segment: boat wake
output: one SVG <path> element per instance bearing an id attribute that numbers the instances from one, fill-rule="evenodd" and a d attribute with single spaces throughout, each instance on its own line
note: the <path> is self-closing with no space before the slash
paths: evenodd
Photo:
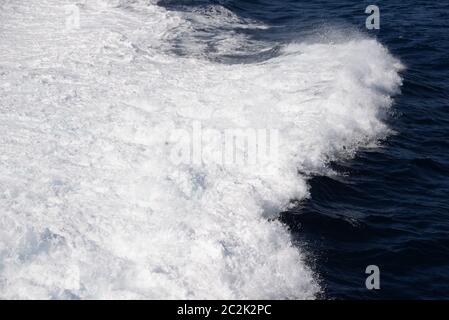
<path id="1" fill-rule="evenodd" d="M 275 219 L 277 214 L 288 207 L 291 200 L 301 200 L 308 196 L 307 176 L 311 173 L 325 173 L 327 161 L 352 155 L 358 148 L 374 143 L 389 133 L 383 120 L 400 86 L 400 63 L 377 41 L 358 34 L 294 41 L 274 47 L 236 32 L 236 28 L 270 28 L 256 21 L 246 21 L 217 5 L 201 10 L 185 12 L 165 8 L 152 1 L 64 1 L 79 8 L 81 27 L 68 31 L 65 24 L 66 12 L 60 0 L 11 1 L 1 4 L 0 114 L 0 294 L 1 298 L 126 299 L 245 299 L 313 299 L 320 290 L 316 276 L 305 262 L 305 252 L 292 244 L 289 231 Z M 276 167 L 255 167 L 241 162 L 211 161 L 222 148 L 221 136 L 231 129 L 277 132 Z M 200 139 L 201 159 L 195 162 L 195 130 L 199 127 L 219 134 L 203 134 Z M 226 29 L 221 35 L 207 42 L 208 29 L 219 25 Z M 227 64 L 221 57 L 230 56 L 240 58 L 249 54 L 260 58 Z M 183 161 L 175 161 L 182 143 L 189 143 Z M 242 144 L 235 153 L 248 154 Z"/>

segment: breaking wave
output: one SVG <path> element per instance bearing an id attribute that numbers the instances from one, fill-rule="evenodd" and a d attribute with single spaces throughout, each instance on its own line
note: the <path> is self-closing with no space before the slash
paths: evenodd
<path id="1" fill-rule="evenodd" d="M 318 278 L 305 262 L 305 251 L 292 244 L 288 229 L 274 218 L 293 201 L 308 197 L 307 177 L 311 173 L 325 173 L 329 160 L 350 156 L 359 148 L 374 143 L 389 133 L 383 119 L 392 103 L 392 96 L 399 91 L 401 64 L 378 42 L 358 34 L 336 34 L 322 38 L 297 39 L 274 46 L 235 30 L 245 28 L 260 29 L 269 28 L 262 23 L 242 19 L 218 5 L 192 11 L 170 10 L 152 1 L 109 1 L 65 2 L 80 9 L 80 29 L 66 31 L 64 19 L 67 13 L 59 0 L 23 1 L 4 1 L 1 12 L 0 114 L 0 296 L 4 298 L 131 299 L 196 299 L 209 298 L 232 299 L 313 299 L 320 290 Z M 208 161 L 175 163 L 172 150 L 182 142 L 194 143 L 194 124 L 222 133 L 228 129 L 276 130 L 279 136 L 276 170 Z M 202 159 L 212 159 L 220 144 L 213 135 L 202 135 Z M 213 35 L 212 29 L 220 27 L 223 32 Z M 226 63 L 225 56 L 233 56 L 233 63 Z M 173 135 L 184 131 L 187 136 Z"/>

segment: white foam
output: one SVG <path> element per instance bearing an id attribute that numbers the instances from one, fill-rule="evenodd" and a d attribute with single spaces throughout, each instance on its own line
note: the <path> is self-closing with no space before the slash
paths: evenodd
<path id="1" fill-rule="evenodd" d="M 63 9 L 58 1 L 9 1 L 3 6 L 0 19 L 4 33 L 0 46 L 0 108 L 0 209 L 0 298 L 137 298 L 141 299 L 166 298 L 313 298 L 320 289 L 313 273 L 304 261 L 304 253 L 293 245 L 287 228 L 275 220 L 267 220 L 287 207 L 291 199 L 304 199 L 308 194 L 306 178 L 297 173 L 324 170 L 327 160 L 349 153 L 389 132 L 381 119 L 382 112 L 391 106 L 391 95 L 396 93 L 401 82 L 398 72 L 401 66 L 378 41 L 360 38 L 330 43 L 293 43 L 284 48 L 280 56 L 261 63 L 238 65 L 227 65 L 190 57 L 183 58 L 167 53 L 171 29 L 188 28 L 189 23 L 178 14 L 144 2 L 129 2 L 108 6 L 81 6 L 81 29 L 64 32 Z M 177 165 L 169 160 L 173 147 L 172 135 L 175 130 L 189 130 L 196 120 L 209 129 L 243 128 L 278 129 L 280 134 L 278 171 L 274 174 L 241 166 L 228 166 L 215 163 Z"/>

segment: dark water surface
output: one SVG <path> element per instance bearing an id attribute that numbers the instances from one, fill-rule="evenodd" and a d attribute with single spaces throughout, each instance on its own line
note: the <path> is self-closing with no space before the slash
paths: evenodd
<path id="1" fill-rule="evenodd" d="M 281 219 L 290 227 L 298 243 L 307 248 L 311 265 L 320 277 L 324 291 L 323 298 L 345 299 L 360 298 L 449 298 L 449 81 L 449 2 L 397 0 L 372 2 L 366 1 L 296 1 L 292 0 L 174 1 L 165 0 L 160 4 L 177 11 L 213 3 L 220 4 L 242 17 L 261 21 L 270 26 L 267 30 L 258 31 L 244 30 L 240 32 L 255 32 L 254 37 L 268 41 L 281 42 L 304 36 L 319 28 L 330 28 L 337 25 L 341 28 L 355 29 L 376 38 L 390 50 L 407 68 L 402 75 L 404 82 L 401 95 L 396 96 L 393 111 L 387 122 L 396 133 L 382 143 L 382 148 L 359 152 L 354 159 L 331 164 L 337 175 L 333 177 L 316 176 L 311 179 L 311 197 L 293 210 L 282 213 Z M 371 4 L 379 5 L 381 13 L 381 29 L 371 31 L 365 30 L 365 8 Z M 381 290 L 370 291 L 365 288 L 365 268 L 369 265 L 378 265 L 381 271 Z"/>

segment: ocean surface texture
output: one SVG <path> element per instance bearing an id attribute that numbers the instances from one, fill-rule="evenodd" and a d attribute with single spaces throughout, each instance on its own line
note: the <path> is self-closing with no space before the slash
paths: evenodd
<path id="1" fill-rule="evenodd" d="M 394 0 L 387 1 L 195 0 L 0 0 L 0 299 L 308 299 L 449 298 L 449 83 L 449 2 Z M 380 30 L 367 30 L 365 8 L 372 3 L 380 7 Z M 367 290 L 365 269 L 371 264 L 380 268 L 380 290 Z M 244 140 L 236 136 L 226 140 L 230 132 L 244 132 Z"/>

